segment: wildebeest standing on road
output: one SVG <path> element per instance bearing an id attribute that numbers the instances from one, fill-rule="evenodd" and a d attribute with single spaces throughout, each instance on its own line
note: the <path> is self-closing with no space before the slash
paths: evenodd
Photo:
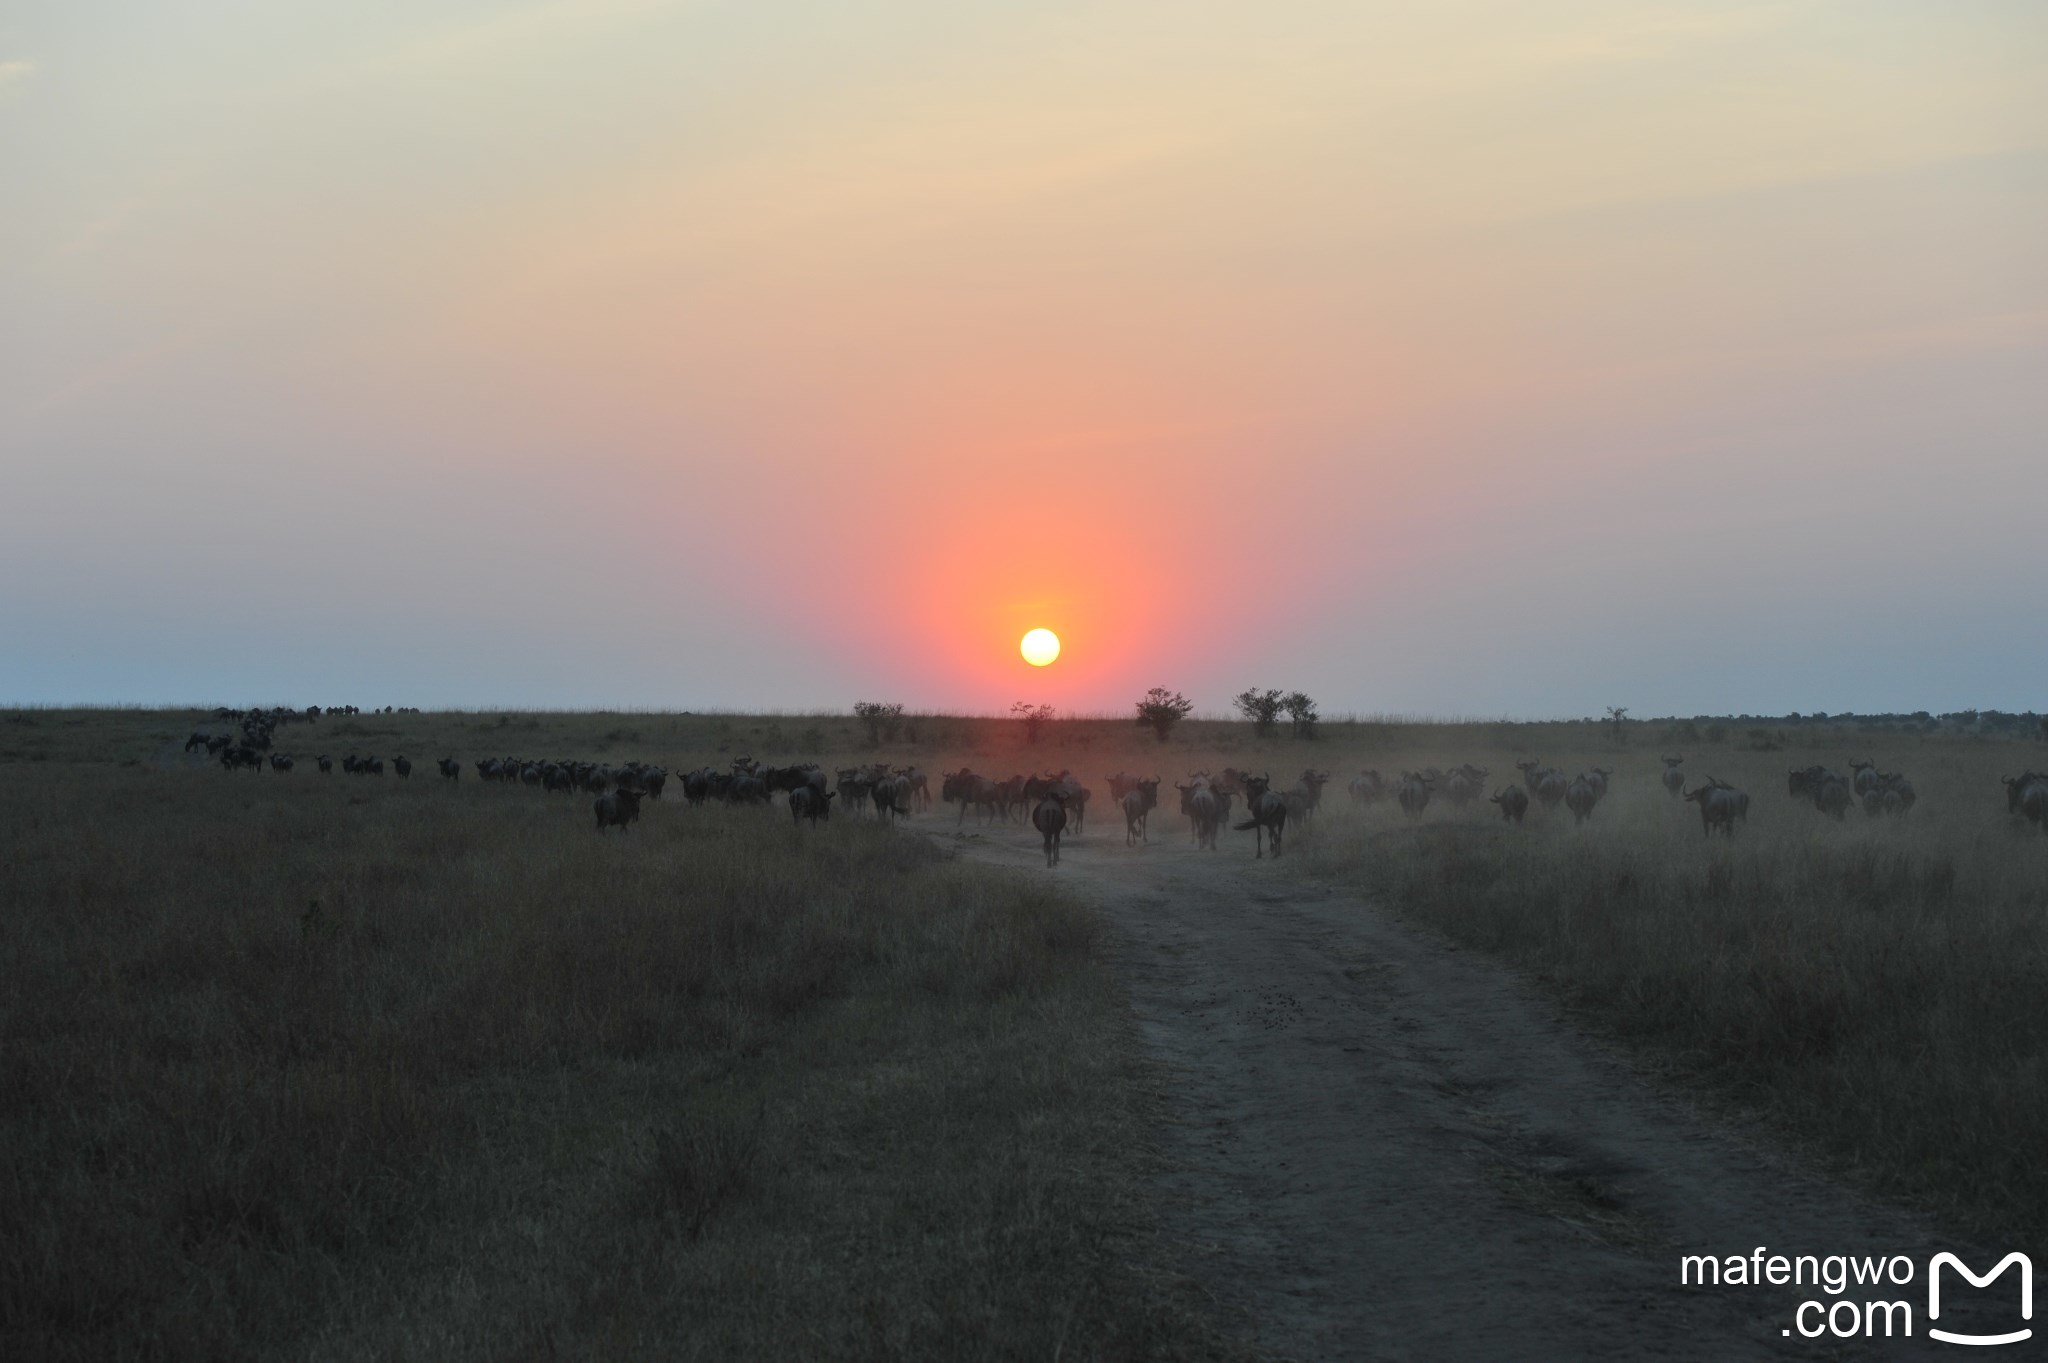
<path id="1" fill-rule="evenodd" d="M 1047 792 L 1040 797 L 1031 814 L 1032 824 L 1042 835 L 1047 867 L 1056 866 L 1059 862 L 1062 835 L 1067 823 L 1064 793 L 1058 790 Z"/>
<path id="2" fill-rule="evenodd" d="M 1270 790 L 1270 775 L 1254 778 L 1245 775 L 1243 779 L 1249 819 L 1233 826 L 1238 831 L 1255 830 L 1255 859 L 1263 858 L 1263 844 L 1269 836 L 1277 859 L 1281 854 L 1282 838 L 1288 815 L 1285 799 Z"/>
<path id="3" fill-rule="evenodd" d="M 1120 802 L 1125 815 L 1127 827 L 1127 846 L 1136 845 L 1141 839 L 1149 843 L 1149 812 L 1157 805 L 1157 791 L 1162 778 L 1154 777 L 1147 781 L 1137 781 L 1122 797 Z"/>

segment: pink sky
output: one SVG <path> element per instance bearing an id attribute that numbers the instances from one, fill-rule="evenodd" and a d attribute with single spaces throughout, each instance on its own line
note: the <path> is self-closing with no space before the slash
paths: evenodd
<path id="1" fill-rule="evenodd" d="M 0 639 L 0 700 L 841 707 L 862 696 L 988 710 L 1022 697 L 1105 710 L 1163 683 L 1216 710 L 1246 684 L 1307 688 L 1331 709 L 1483 715 L 2040 705 L 2037 552 L 2048 477 L 2048 11 L 2027 3 L 1671 3 L 787 5 L 627 2 L 302 7 L 136 2 L 0 18 Z M 1067 640 L 1061 663 L 1034 674 L 1015 657 L 1017 635 L 1042 623 Z"/>

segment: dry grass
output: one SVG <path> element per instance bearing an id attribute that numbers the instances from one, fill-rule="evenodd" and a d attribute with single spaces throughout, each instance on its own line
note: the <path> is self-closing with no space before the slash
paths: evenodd
<path id="1" fill-rule="evenodd" d="M 846 820 L 799 832 L 783 814 L 653 806 L 627 836 L 592 834 L 587 797 L 565 802 L 515 788 L 181 768 L 182 716 L 43 712 L 5 730 L 16 763 L 0 783 L 0 1092 L 0 1354 L 10 1358 L 708 1357 L 1175 1357 L 1223 1350 L 1184 1286 L 1153 1271 L 1143 1082 L 1122 1003 L 1095 952 L 1095 921 L 1038 880 L 949 863 L 925 841 Z M 460 751 L 596 751 L 603 732 L 659 719 L 568 716 Z M 433 756 L 426 738 L 492 719 L 410 716 L 413 755 Z M 391 734 L 341 734 L 327 724 L 322 740 L 392 753 Z"/>
<path id="2" fill-rule="evenodd" d="M 996 878 L 846 818 L 799 834 L 784 815 L 657 807 L 626 837 L 592 835 L 587 799 L 437 780 L 224 774 L 176 751 L 197 717 L 160 711 L 0 713 L 1 1089 L 15 1099 L 0 1117 L 0 1354 L 94 1356 L 1176 1356 L 1220 1348 L 1183 1288 L 1153 1272 L 1133 1042 L 1086 917 L 1031 878 Z M 1345 877 L 1405 913 L 1525 965 L 1598 1027 L 1771 1121 L 1871 1185 L 1933 1205 L 1962 1229 L 2037 1237 L 2048 1224 L 2043 988 L 2048 981 L 2048 839 L 2010 825 L 1996 777 L 2046 761 L 2038 744 L 1799 728 L 1784 753 L 1690 748 L 1689 770 L 1734 780 L 1756 798 L 1732 845 L 1703 839 L 1696 814 L 1657 787 L 1654 739 L 1618 748 L 1593 725 L 1331 724 L 1314 744 L 1196 720 L 1163 746 L 1125 721 L 1055 723 L 1035 748 L 1005 721 L 930 718 L 876 750 L 850 717 L 432 714 L 358 717 L 279 733 L 290 752 L 638 757 L 682 768 L 734 756 L 1075 771 L 1093 784 L 1122 767 L 1175 778 L 1199 767 L 1334 771 L 1324 816 L 1275 869 Z M 1477 761 L 1501 783 L 1531 754 L 1564 768 L 1616 767 L 1615 793 L 1584 829 L 1563 817 L 1504 828 L 1490 808 L 1350 811 L 1342 784 L 1355 770 Z M 1905 821 L 1830 823 L 1784 794 L 1787 767 L 1868 755 L 1914 776 L 1921 803 Z"/>
<path id="3" fill-rule="evenodd" d="M 1656 757 L 1583 736 L 1519 753 L 1474 730 L 1443 732 L 1433 744 L 1350 754 L 1382 769 L 1469 760 L 1513 777 L 1518 754 L 1574 772 L 1596 764 L 1616 768 L 1615 792 L 1583 828 L 1563 812 L 1507 827 L 1486 803 L 1461 813 L 1435 805 L 1415 823 L 1389 805 L 1360 814 L 1333 783 L 1334 811 L 1303 842 L 1303 869 L 1356 881 L 1402 913 L 1528 967 L 1591 1022 L 1679 1074 L 1739 1103 L 1869 1185 L 1933 1208 L 1954 1225 L 1983 1234 L 2037 1239 L 2048 1226 L 2048 1172 L 2038 1160 L 2048 1109 L 2048 838 L 2007 818 L 1999 775 L 2048 764 L 2037 744 L 1829 737 L 1787 752 L 1747 753 L 1708 748 L 1690 754 L 1689 770 L 1716 775 L 1752 792 L 1751 817 L 1730 842 L 1704 839 L 1695 806 L 1669 798 L 1655 782 Z M 1829 820 L 1785 791 L 1787 769 L 1819 760 L 1839 768 L 1869 752 L 1913 777 L 1921 800 L 1906 818 Z"/>

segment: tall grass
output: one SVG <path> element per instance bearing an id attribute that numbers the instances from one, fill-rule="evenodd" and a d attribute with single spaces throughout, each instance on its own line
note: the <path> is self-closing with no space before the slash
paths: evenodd
<path id="1" fill-rule="evenodd" d="M 1416 823 L 1387 807 L 1365 815 L 1339 806 L 1304 842 L 1304 868 L 1353 880 L 1395 909 L 1527 967 L 1598 1026 L 1752 1111 L 1873 1186 L 1935 1208 L 1954 1225 L 1987 1234 L 2039 1236 L 2048 1226 L 2048 1171 L 2039 1160 L 2048 1113 L 2048 839 L 2007 819 L 1997 778 L 2032 755 L 1987 745 L 1928 743 L 1894 757 L 1912 773 L 1922 799 L 1905 818 L 1829 820 L 1785 793 L 1786 770 L 1809 757 L 1726 753 L 1693 765 L 1752 791 L 1751 815 L 1732 840 L 1704 839 L 1695 806 L 1670 799 L 1654 783 L 1655 763 L 1643 755 L 1552 749 L 1543 758 L 1567 770 L 1617 766 L 1616 793 L 1580 828 L 1563 812 L 1507 827 L 1489 804 L 1462 813 L 1435 806 Z M 1439 763 L 1469 758 L 1514 776 L 1511 752 L 1460 751 L 1454 743 L 1434 752 Z M 1421 753 L 1407 752 L 1394 765 L 1422 765 Z"/>
<path id="2" fill-rule="evenodd" d="M 1205 1353 L 1215 1342 L 1179 1287 L 1150 1271 L 1140 1077 L 1121 1001 L 1095 954 L 1095 921 L 1031 877 L 1005 877 L 946 861 L 924 841 L 845 820 L 800 832 L 782 815 L 652 806 L 627 836 L 593 834 L 586 799 L 567 804 L 521 789 L 51 764 L 0 782 L 0 1152 L 0 1355 L 11 1358 L 690 1357 L 1127 1357 Z"/>

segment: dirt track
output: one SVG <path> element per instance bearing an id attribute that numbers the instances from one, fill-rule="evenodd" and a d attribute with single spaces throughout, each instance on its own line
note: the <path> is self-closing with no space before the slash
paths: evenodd
<path id="1" fill-rule="evenodd" d="M 962 837 L 943 825 L 933 833 L 968 858 L 1057 878 L 1101 906 L 1119 934 L 1118 957 L 1147 1045 L 1172 1074 L 1169 1197 L 1191 1274 L 1256 1322 L 1258 1343 L 1285 1357 L 1441 1360 L 2035 1357 L 2041 1338 L 2015 1348 L 1972 1350 L 1927 1340 L 1925 1264 L 1935 1250 L 1954 1247 L 1981 1272 L 1992 1260 L 1935 1235 L 1921 1222 L 1800 1172 L 1650 1085 L 1578 1032 L 1512 972 L 1403 923 L 1381 908 L 1253 860 L 1249 834 L 1225 834 L 1222 852 L 1196 853 L 1182 820 L 1157 812 L 1149 845 L 1130 850 L 1102 818 L 1047 872 L 1035 833 L 1013 824 Z M 1911 1285 L 1848 1289 L 1843 1299 L 1903 1300 L 1912 1304 L 1914 1339 L 1807 1340 L 1785 1335 L 1802 1300 L 1838 1300 L 1810 1287 L 1680 1287 L 1681 1254 L 1746 1254 L 1761 1244 L 1772 1253 L 1912 1255 Z M 1949 1280 L 1941 1327 L 1992 1332 L 2017 1327 L 2012 1274 L 1973 1303 Z"/>

